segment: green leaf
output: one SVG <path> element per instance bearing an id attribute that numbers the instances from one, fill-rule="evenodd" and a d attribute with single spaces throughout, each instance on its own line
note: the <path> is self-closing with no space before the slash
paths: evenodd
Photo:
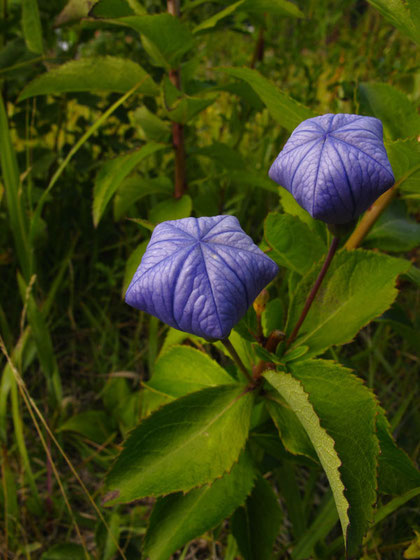
<path id="1" fill-rule="evenodd" d="M 400 200 L 394 200 L 392 204 L 386 208 L 364 240 L 363 245 L 367 247 L 372 247 L 391 252 L 409 251 L 420 245 L 420 224 L 408 217 L 404 202 Z"/>
<path id="2" fill-rule="evenodd" d="M 238 458 L 248 436 L 254 394 L 237 385 L 225 385 L 205 389 L 180 398 L 164 406 L 145 419 L 141 423 L 131 434 L 125 444 L 122 452 L 107 477 L 107 487 L 112 493 L 111 503 L 127 502 L 151 495 L 162 495 L 173 492 L 190 490 L 195 487 L 211 482 L 229 471 Z"/>
<path id="3" fill-rule="evenodd" d="M 321 353 L 332 345 L 349 343 L 359 330 L 390 307 L 397 295 L 395 284 L 398 275 L 407 271 L 411 264 L 407 261 L 359 249 L 351 251 L 342 250 L 336 254 L 319 291 L 302 325 L 297 339 L 292 348 L 299 345 L 309 345 L 308 357 Z M 285 333 L 290 334 L 300 315 L 309 292 L 318 274 L 320 266 L 316 265 L 299 283 L 291 302 Z"/>
<path id="4" fill-rule="evenodd" d="M 94 442 L 101 444 L 108 439 L 113 430 L 113 425 L 108 413 L 107 413 L 102 410 L 90 410 L 75 415 L 67 420 L 59 426 L 59 431 L 64 432 L 75 432 Z"/>
<path id="5" fill-rule="evenodd" d="M 107 162 L 102 166 L 97 175 L 95 181 L 93 199 L 93 221 L 95 226 L 97 226 L 109 202 L 123 180 L 132 172 L 141 161 L 158 151 L 167 147 L 163 144 L 149 143 L 134 152 L 119 156 Z"/>
<path id="6" fill-rule="evenodd" d="M 388 494 L 399 495 L 403 494 L 420 486 L 420 472 L 414 465 L 406 453 L 397 446 L 391 434 L 391 429 L 383 408 L 379 408 L 377 419 L 377 435 L 379 440 L 381 452 L 378 464 L 378 483 L 380 491 Z"/>
<path id="7" fill-rule="evenodd" d="M 255 171 L 251 169 L 246 169 L 244 170 L 232 170 L 227 174 L 227 178 L 234 184 L 238 185 L 238 187 L 243 187 L 243 185 L 251 186 L 253 188 L 260 188 L 270 192 L 276 192 L 277 188 L 269 178 L 262 174 Z"/>
<path id="8" fill-rule="evenodd" d="M 213 387 L 219 385 L 232 383 L 234 380 L 218 363 L 213 360 L 206 354 L 188 346 L 173 346 L 158 358 L 156 362 L 152 377 L 146 386 L 176 398 L 199 390 L 208 387 Z"/>
<path id="9" fill-rule="evenodd" d="M 185 124 L 194 117 L 209 106 L 214 103 L 216 97 L 207 98 L 201 97 L 192 97 L 184 94 L 172 84 L 168 77 L 165 77 L 162 83 L 162 88 L 166 115 L 171 121 Z"/>
<path id="10" fill-rule="evenodd" d="M 170 198 L 153 206 L 149 213 L 149 220 L 155 225 L 164 221 L 185 218 L 190 216 L 192 209 L 192 198 L 188 195 L 183 195 L 181 199 Z"/>
<path id="11" fill-rule="evenodd" d="M 54 27 L 59 27 L 68 23 L 76 21 L 88 16 L 92 4 L 92 0 L 69 0 L 62 10 L 57 16 L 54 21 Z"/>
<path id="12" fill-rule="evenodd" d="M 378 10 L 387 20 L 401 31 L 405 35 L 420 45 L 420 12 L 417 0 L 368 0 L 370 4 Z"/>
<path id="13" fill-rule="evenodd" d="M 213 142 L 215 143 L 202 147 L 193 149 L 190 153 L 194 155 L 198 155 L 207 157 L 215 161 L 223 167 L 229 170 L 237 170 L 245 167 L 245 163 L 244 160 L 239 152 L 226 144 L 219 142 Z"/>
<path id="14" fill-rule="evenodd" d="M 47 388 L 49 396 L 53 399 L 56 405 L 62 402 L 62 390 L 59 369 L 50 332 L 44 317 L 27 285 L 19 272 L 17 277 L 23 305 L 26 305 L 27 318 L 36 347 L 38 359 L 47 382 Z"/>
<path id="15" fill-rule="evenodd" d="M 301 18 L 305 16 L 302 11 L 294 4 L 286 0 L 245 0 L 245 3 L 241 6 L 241 10 L 251 13 L 267 13 L 271 15 L 288 16 Z"/>
<path id="16" fill-rule="evenodd" d="M 262 315 L 262 323 L 264 334 L 265 336 L 269 336 L 273 330 L 281 330 L 284 325 L 285 312 L 283 300 L 280 298 L 276 298 L 269 300 L 264 311 Z"/>
<path id="17" fill-rule="evenodd" d="M 273 558 L 272 551 L 275 540 L 279 532 L 282 519 L 282 514 L 277 497 L 269 483 L 263 478 L 259 476 L 256 481 L 254 488 L 245 505 L 237 510 L 234 515 L 231 522 L 233 534 L 238 544 L 241 554 L 245 560 L 269 560 Z"/>
<path id="18" fill-rule="evenodd" d="M 189 541 L 212 529 L 232 513 L 246 498 L 252 489 L 255 473 L 253 466 L 247 454 L 241 455 L 238 463 L 233 466 L 231 472 L 216 480 L 212 485 L 208 485 L 192 490 L 186 494 L 180 493 L 173 494 L 158 500 L 153 510 L 145 538 L 144 551 L 144 556 L 151 560 L 167 560 L 171 554 Z"/>
<path id="19" fill-rule="evenodd" d="M 27 47 L 31 51 L 40 55 L 43 51 L 42 34 L 41 22 L 39 13 L 37 0 L 22 0 L 22 23 L 23 33 Z"/>
<path id="20" fill-rule="evenodd" d="M 321 507 L 317 510 L 315 519 L 302 536 L 298 540 L 293 549 L 291 556 L 292 560 L 305 560 L 313 557 L 313 551 L 315 546 L 318 542 L 324 544 L 326 540 L 327 536 L 336 524 L 338 519 L 337 510 L 332 495 L 327 500 L 322 503 Z"/>
<path id="21" fill-rule="evenodd" d="M 359 92 L 361 100 L 371 114 L 381 120 L 384 126 L 385 133 L 393 139 L 412 137 L 420 134 L 420 117 L 415 107 L 409 100 L 406 95 L 391 85 L 383 83 L 361 83 L 359 86 Z"/>
<path id="22" fill-rule="evenodd" d="M 325 245 L 319 236 L 312 232 L 307 225 L 298 218 L 289 214 L 269 213 L 265 221 L 264 226 L 265 240 L 271 248 L 270 257 L 279 265 L 287 268 L 301 275 L 305 274 L 323 255 L 326 251 Z"/>
<path id="23" fill-rule="evenodd" d="M 125 93 L 139 84 L 137 92 L 147 95 L 154 95 L 158 93 L 158 88 L 150 76 L 145 72 L 141 66 L 130 60 L 109 56 L 104 57 L 84 58 L 68 62 L 36 78 L 26 86 L 17 100 L 21 101 L 33 96 L 68 92 L 97 91 Z"/>
<path id="24" fill-rule="evenodd" d="M 158 15 L 131 16 L 118 19 L 113 21 L 113 23 L 130 27 L 141 34 L 144 48 L 152 58 L 154 63 L 167 69 L 172 69 L 177 67 L 185 54 L 194 47 L 194 37 L 185 24 L 178 18 L 167 13 L 157 14 Z"/>
<path id="25" fill-rule="evenodd" d="M 399 184 L 399 189 L 405 194 L 414 194 L 420 197 L 420 143 L 415 139 L 407 139 L 409 140 L 385 141 L 385 145 L 394 174 L 396 180 Z"/>
<path id="26" fill-rule="evenodd" d="M 28 225 L 22 198 L 21 194 L 21 186 L 16 153 L 10 134 L 9 127 L 8 118 L 2 95 L 0 95 L 0 159 L 1 169 L 7 207 L 9 225 L 12 231 L 19 263 L 26 281 L 29 282 L 31 273 L 31 260 L 32 253 L 28 238 Z"/>
<path id="27" fill-rule="evenodd" d="M 94 6 L 90 12 L 89 15 L 93 17 L 104 18 L 117 18 L 134 15 L 145 15 L 148 13 L 138 0 L 99 0 Z"/>
<path id="28" fill-rule="evenodd" d="M 113 214 L 116 221 L 120 220 L 128 215 L 133 215 L 133 210 L 137 202 L 146 196 L 153 194 L 157 194 L 171 196 L 173 189 L 173 182 L 166 176 L 160 176 L 151 178 L 135 174 L 123 180 L 120 185 L 114 198 L 113 207 Z"/>
<path id="29" fill-rule="evenodd" d="M 375 421 L 377 406 L 374 396 L 350 371 L 336 364 L 322 360 L 310 360 L 291 364 L 291 373 L 267 371 L 264 376 L 288 403 L 303 425 L 311 441 L 328 478 L 334 497 L 348 551 L 350 557 L 356 554 L 363 537 L 373 516 L 373 506 L 376 500 L 376 471 L 379 446 L 375 431 Z"/>
<path id="30" fill-rule="evenodd" d="M 86 560 L 87 556 L 86 555 L 85 550 L 82 545 L 71 543 L 65 544 L 55 544 L 42 554 L 41 560 L 69 560 L 70 558 L 73 560 Z"/>
<path id="31" fill-rule="evenodd" d="M 131 254 L 126 263 L 123 282 L 122 291 L 122 297 L 124 298 L 129 285 L 137 269 L 146 250 L 148 243 L 148 239 L 139 245 Z"/>
<path id="32" fill-rule="evenodd" d="M 245 0 L 239 0 L 239 1 L 229 6 L 205 20 L 198 25 L 193 29 L 193 33 L 195 33 L 213 28 L 218 22 L 231 14 L 237 10 L 239 6 L 244 3 Z"/>
<path id="33" fill-rule="evenodd" d="M 266 402 L 267 409 L 279 433 L 280 438 L 284 446 L 288 452 L 294 455 L 302 455 L 318 463 L 318 459 L 313 446 L 309 437 L 297 416 L 286 400 L 279 396 L 272 395 Z"/>
<path id="34" fill-rule="evenodd" d="M 272 117 L 289 131 L 292 132 L 300 122 L 315 115 L 310 109 L 302 105 L 279 89 L 255 70 L 247 68 L 220 68 L 220 70 L 234 77 L 245 81 L 251 86 L 265 104 Z"/>
<path id="35" fill-rule="evenodd" d="M 140 127 L 146 140 L 150 141 L 151 140 L 158 142 L 165 142 L 169 139 L 170 131 L 170 123 L 165 122 L 156 115 L 147 109 L 147 107 L 143 105 L 133 112 L 133 118 L 134 124 Z"/>

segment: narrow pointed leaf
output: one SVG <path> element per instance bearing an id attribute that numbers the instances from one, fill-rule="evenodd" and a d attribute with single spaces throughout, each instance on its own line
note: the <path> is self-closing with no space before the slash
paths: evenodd
<path id="1" fill-rule="evenodd" d="M 244 392 L 244 387 L 236 385 L 225 385 L 204 389 L 181 398 L 166 405 L 148 417 L 133 431 L 125 444 L 122 452 L 107 477 L 107 488 L 112 494 L 111 503 L 127 502 L 151 495 L 162 495 L 173 492 L 189 490 L 197 486 L 211 482 L 232 468 L 245 444 L 248 433 L 253 400 L 253 393 Z"/>
<path id="2" fill-rule="evenodd" d="M 42 31 L 40 18 L 37 0 L 22 0 L 22 24 L 23 32 L 26 44 L 29 50 L 40 55 L 43 52 Z"/>
<path id="3" fill-rule="evenodd" d="M 68 62 L 36 78 L 25 87 L 19 97 L 19 101 L 38 95 L 55 94 L 66 92 L 96 91 L 125 93 L 139 84 L 137 92 L 152 96 L 158 92 L 157 86 L 149 75 L 145 72 L 141 66 L 130 60 L 109 56 L 105 57 L 85 58 Z"/>
<path id="4" fill-rule="evenodd" d="M 388 309 L 396 298 L 397 294 L 395 283 L 398 276 L 410 268 L 410 262 L 359 249 L 352 251 L 341 251 L 335 257 L 319 291 L 303 324 L 294 346 L 305 345 L 309 346 L 308 357 L 318 354 L 330 346 L 350 342 L 361 328 Z M 310 289 L 318 275 L 320 264 L 309 272 L 299 283 L 291 303 L 285 333 L 290 334 L 300 315 Z"/>
<path id="5" fill-rule="evenodd" d="M 345 488 L 340 473 L 341 461 L 335 448 L 335 442 L 322 425 L 321 425 L 319 416 L 313 406 L 301 382 L 288 373 L 282 372 L 266 372 L 264 376 L 286 401 L 292 410 L 297 416 L 311 441 L 328 478 L 333 493 L 343 532 L 346 536 L 350 520 L 348 514 L 349 503 L 344 494 Z"/>
<path id="6" fill-rule="evenodd" d="M 274 119 L 291 132 L 304 120 L 313 117 L 314 113 L 308 108 L 298 102 L 280 90 L 272 83 L 255 70 L 247 68 L 221 68 L 221 70 L 229 75 L 245 81 L 250 85 L 261 99 Z"/>
<path id="7" fill-rule="evenodd" d="M 245 2 L 245 0 L 240 0 L 235 3 L 230 5 L 224 9 L 218 12 L 209 18 L 203 21 L 193 29 L 193 33 L 197 33 L 197 32 L 213 28 L 219 21 L 225 18 L 237 10 L 239 6 Z"/>
<path id="8" fill-rule="evenodd" d="M 28 226 L 23 204 L 23 198 L 19 194 L 20 186 L 20 180 L 19 171 L 15 149 L 12 143 L 9 128 L 8 118 L 2 96 L 0 94 L 0 158 L 2 181 L 4 185 L 5 197 L 7 207 L 9 222 L 14 238 L 18 258 L 25 280 L 29 281 L 31 269 L 31 250 L 27 234 Z"/>
<path id="9" fill-rule="evenodd" d="M 279 433 L 281 441 L 288 452 L 294 455 L 303 455 L 317 462 L 318 458 L 310 439 L 298 417 L 285 399 L 279 400 L 274 398 L 266 401 L 267 409 Z"/>
<path id="10" fill-rule="evenodd" d="M 152 513 L 145 539 L 144 554 L 149 560 L 167 560 L 172 553 L 192 539 L 197 537 L 210 530 L 231 514 L 237 507 L 243 503 L 251 491 L 254 482 L 255 470 L 247 454 L 242 454 L 238 463 L 233 466 L 231 472 L 216 480 L 213 484 L 192 490 L 186 494 L 180 493 L 172 494 L 157 501 Z"/>
<path id="11" fill-rule="evenodd" d="M 417 0 L 368 0 L 370 4 L 378 10 L 382 14 L 384 18 L 397 28 L 402 33 L 420 45 L 420 12 Z"/>
<path id="12" fill-rule="evenodd" d="M 94 225 L 97 226 L 110 200 L 117 190 L 121 183 L 136 167 L 140 162 L 154 153 L 165 148 L 165 144 L 149 143 L 132 153 L 121 155 L 107 162 L 102 166 L 97 175 L 95 181 L 93 201 L 93 217 Z"/>
<path id="13" fill-rule="evenodd" d="M 348 551 L 350 558 L 356 554 L 369 525 L 373 518 L 373 507 L 376 500 L 376 472 L 379 453 L 379 446 L 376 434 L 376 422 L 377 404 L 373 394 L 348 370 L 334 363 L 322 360 L 309 360 L 291 365 L 291 373 L 275 372 L 267 372 L 263 375 L 279 392 L 295 412 L 305 428 L 311 440 L 328 477 L 332 489 Z"/>

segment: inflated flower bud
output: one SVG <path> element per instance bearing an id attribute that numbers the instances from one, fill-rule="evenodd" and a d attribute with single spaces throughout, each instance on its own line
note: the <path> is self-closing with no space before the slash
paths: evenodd
<path id="1" fill-rule="evenodd" d="M 297 202 L 315 218 L 331 224 L 343 224 L 352 221 L 368 208 L 376 199 L 393 185 L 394 177 L 383 142 L 383 130 L 381 121 L 375 118 L 348 114 L 324 114 L 304 121 L 296 128 L 270 168 L 269 176 L 293 195 Z"/>
<path id="2" fill-rule="evenodd" d="M 142 260 L 126 292 L 125 300 L 129 305 L 153 315 L 174 328 L 212 340 L 226 338 L 233 327 L 243 316 L 258 294 L 277 274 L 278 268 L 274 261 L 264 254 L 241 228 L 237 219 L 232 216 L 217 216 L 213 217 L 189 218 L 164 222 L 156 226 Z"/>

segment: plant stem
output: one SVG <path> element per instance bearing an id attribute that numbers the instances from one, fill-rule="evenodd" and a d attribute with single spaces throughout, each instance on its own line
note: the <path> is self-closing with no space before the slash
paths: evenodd
<path id="1" fill-rule="evenodd" d="M 264 42 L 264 28 L 260 27 L 257 40 L 254 51 L 252 59 L 250 65 L 251 68 L 255 68 L 256 63 L 258 62 L 262 62 L 262 61 L 264 57 L 264 49 L 265 45 Z"/>
<path id="2" fill-rule="evenodd" d="M 362 242 L 386 207 L 388 206 L 395 196 L 397 191 L 397 183 L 395 183 L 393 187 L 380 196 L 365 213 L 357 226 L 345 244 L 345 248 L 349 250 L 357 248 Z"/>
<path id="3" fill-rule="evenodd" d="M 227 339 L 221 339 L 222 344 L 223 344 L 231 356 L 233 360 L 237 365 L 241 371 L 242 371 L 249 381 L 253 381 L 252 377 L 243 363 L 240 357 L 233 346 L 231 342 Z"/>
<path id="4" fill-rule="evenodd" d="M 287 341 L 286 346 L 290 346 L 291 344 L 296 338 L 301 326 L 305 319 L 313 302 L 318 291 L 327 272 L 334 255 L 337 250 L 339 242 L 339 237 L 333 237 L 328 253 L 321 270 L 309 294 L 304 307 L 300 316 L 290 336 Z"/>
<path id="5" fill-rule="evenodd" d="M 177 199 L 182 197 L 186 188 L 186 162 L 184 135 L 184 126 L 181 124 L 176 122 L 172 122 L 172 140 L 175 153 L 175 174 L 174 197 Z M 167 0 L 167 11 L 175 17 L 179 17 L 180 13 L 180 5 L 179 0 Z M 171 69 L 169 72 L 169 78 L 172 84 L 179 90 L 181 89 L 180 73 L 178 69 Z"/>

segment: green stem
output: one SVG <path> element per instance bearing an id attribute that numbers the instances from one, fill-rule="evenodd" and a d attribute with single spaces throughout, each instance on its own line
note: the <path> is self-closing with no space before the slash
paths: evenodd
<path id="1" fill-rule="evenodd" d="M 238 366 L 239 368 L 244 374 L 249 381 L 253 382 L 253 379 L 249 372 L 245 366 L 242 361 L 232 344 L 228 339 L 221 339 L 222 344 L 223 344 L 231 356 L 233 360 Z"/>

